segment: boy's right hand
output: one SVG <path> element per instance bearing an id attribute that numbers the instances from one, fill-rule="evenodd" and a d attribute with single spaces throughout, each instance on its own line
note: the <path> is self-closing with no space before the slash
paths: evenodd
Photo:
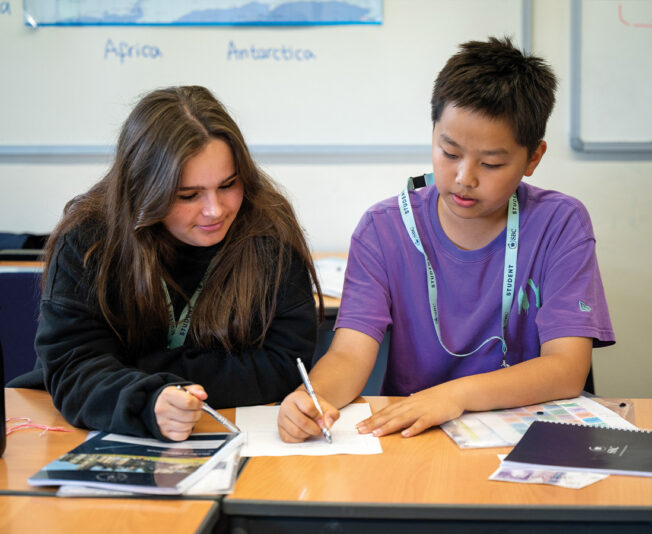
<path id="1" fill-rule="evenodd" d="M 339 411 L 321 397 L 317 395 L 321 407 L 324 413 L 323 421 L 309 394 L 303 390 L 297 390 L 287 396 L 282 402 L 277 421 L 280 436 L 283 441 L 291 443 L 301 442 L 312 436 L 322 436 L 320 424 L 330 429 L 339 416 Z"/>

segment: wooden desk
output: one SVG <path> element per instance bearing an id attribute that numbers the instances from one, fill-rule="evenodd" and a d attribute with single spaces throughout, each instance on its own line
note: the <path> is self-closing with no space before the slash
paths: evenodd
<path id="1" fill-rule="evenodd" d="M 38 269 L 43 270 L 43 262 L 39 261 L 24 261 L 6 260 L 2 260 L 0 263 L 0 267 L 15 268 L 24 268 L 31 271 Z"/>
<path id="2" fill-rule="evenodd" d="M 161 532 L 169 530 L 186 533 L 211 532 L 219 517 L 219 500 L 217 496 L 209 497 L 204 496 L 176 498 L 58 498 L 53 495 L 57 488 L 31 487 L 26 480 L 40 468 L 83 441 L 88 431 L 69 425 L 54 407 L 48 392 L 8 388 L 4 391 L 6 417 L 30 417 L 34 423 L 67 428 L 72 432 L 47 432 L 42 435 L 39 429 L 20 430 L 9 435 L 5 452 L 0 461 L 0 532 L 24 534 L 34 532 L 62 533 Z M 224 431 L 223 427 L 205 414 L 196 427 L 197 432 Z M 233 417 L 235 410 L 224 410 L 226 416 Z"/>
<path id="3" fill-rule="evenodd" d="M 37 533 L 60 534 L 93 533 L 148 533 L 152 532 L 197 533 L 208 533 L 213 531 L 218 514 L 218 505 L 217 501 L 203 500 L 121 499 L 51 498 L 28 496 L 11 496 L 1 495 L 0 500 L 0 531 L 4 534 L 28 534 Z"/>
<path id="4" fill-rule="evenodd" d="M 652 530 L 652 478 L 613 476 L 581 490 L 573 490 L 549 486 L 489 481 L 488 477 L 500 465 L 496 454 L 509 452 L 510 448 L 460 450 L 438 427 L 413 438 L 405 439 L 396 434 L 380 438 L 384 454 L 365 456 L 300 456 L 251 458 L 239 478 L 233 494 L 223 500 L 222 513 L 229 517 L 229 527 L 240 533 L 266 531 L 272 524 L 281 523 L 285 532 L 320 531 L 355 532 L 384 532 L 401 531 L 432 532 L 433 526 L 458 529 L 453 532 L 486 532 L 488 522 L 498 531 L 546 532 L 566 526 L 576 529 L 579 522 L 592 522 L 598 531 L 602 522 L 619 522 L 618 531 Z M 642 427 L 652 427 L 652 399 L 634 400 L 636 423 Z M 376 410 L 395 400 L 390 398 L 369 397 L 372 409 Z M 613 532 L 614 523 L 601 525 Z"/>
<path id="5" fill-rule="evenodd" d="M 29 485 L 27 479 L 42 467 L 84 441 L 88 432 L 69 425 L 53 406 L 51 398 L 47 392 L 23 389 L 5 388 L 5 407 L 6 417 L 28 417 L 35 423 L 55 427 L 62 427 L 72 432 L 47 432 L 42 435 L 40 429 L 28 429 L 17 431 L 7 436 L 7 445 L 3 456 L 0 460 L 0 489 L 4 492 L 10 491 L 16 493 L 53 494 L 56 489 L 42 487 L 36 488 Z M 8 423 L 8 428 L 16 423 Z"/>

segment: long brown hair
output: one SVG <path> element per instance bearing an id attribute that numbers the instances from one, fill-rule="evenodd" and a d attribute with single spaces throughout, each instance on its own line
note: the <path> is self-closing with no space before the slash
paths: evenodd
<path id="1" fill-rule="evenodd" d="M 231 147 L 238 176 L 244 185 L 244 198 L 239 211 L 223 242 L 218 263 L 207 281 L 194 309 L 190 334 L 201 347 L 208 347 L 217 340 L 228 349 L 261 345 L 273 317 L 282 274 L 289 266 L 292 250 L 296 251 L 306 265 L 319 296 L 320 319 L 323 315 L 323 302 L 309 250 L 291 205 L 270 178 L 255 165 L 238 127 L 225 109 L 205 87 L 184 86 L 156 90 L 144 96 L 135 107 L 124 124 L 118 140 L 114 162 L 106 176 L 86 193 L 68 202 L 62 219 L 51 235 L 45 250 L 46 271 L 50 267 L 57 241 L 72 229 L 90 222 L 102 229 L 85 255 L 85 266 L 91 270 L 90 285 L 105 319 L 131 352 L 151 345 L 152 336 L 166 335 L 168 324 L 168 311 L 161 279 L 174 289 L 180 290 L 163 265 L 174 258 L 174 245 L 161 222 L 169 212 L 175 199 L 184 164 L 203 149 L 211 139 L 221 139 Z"/>

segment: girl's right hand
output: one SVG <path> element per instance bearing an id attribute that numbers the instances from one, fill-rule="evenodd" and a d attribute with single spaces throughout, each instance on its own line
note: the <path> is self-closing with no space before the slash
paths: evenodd
<path id="1" fill-rule="evenodd" d="M 283 441 L 291 443 L 301 442 L 312 436 L 322 436 L 320 424 L 329 429 L 339 417 L 339 411 L 317 394 L 320 405 L 324 413 L 324 418 L 321 417 L 311 398 L 306 391 L 299 389 L 288 395 L 282 402 L 278 416 L 277 423 L 280 436 Z"/>

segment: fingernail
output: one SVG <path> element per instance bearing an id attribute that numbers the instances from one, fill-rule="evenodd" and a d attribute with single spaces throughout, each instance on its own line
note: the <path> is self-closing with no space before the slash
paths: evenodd
<path id="1" fill-rule="evenodd" d="M 375 429 L 372 433 L 373 436 L 378 437 L 381 433 L 382 432 L 378 429 Z"/>
<path id="2" fill-rule="evenodd" d="M 404 437 L 410 437 L 411 435 L 410 431 L 409 430 L 405 430 L 401 432 L 401 435 Z"/>

